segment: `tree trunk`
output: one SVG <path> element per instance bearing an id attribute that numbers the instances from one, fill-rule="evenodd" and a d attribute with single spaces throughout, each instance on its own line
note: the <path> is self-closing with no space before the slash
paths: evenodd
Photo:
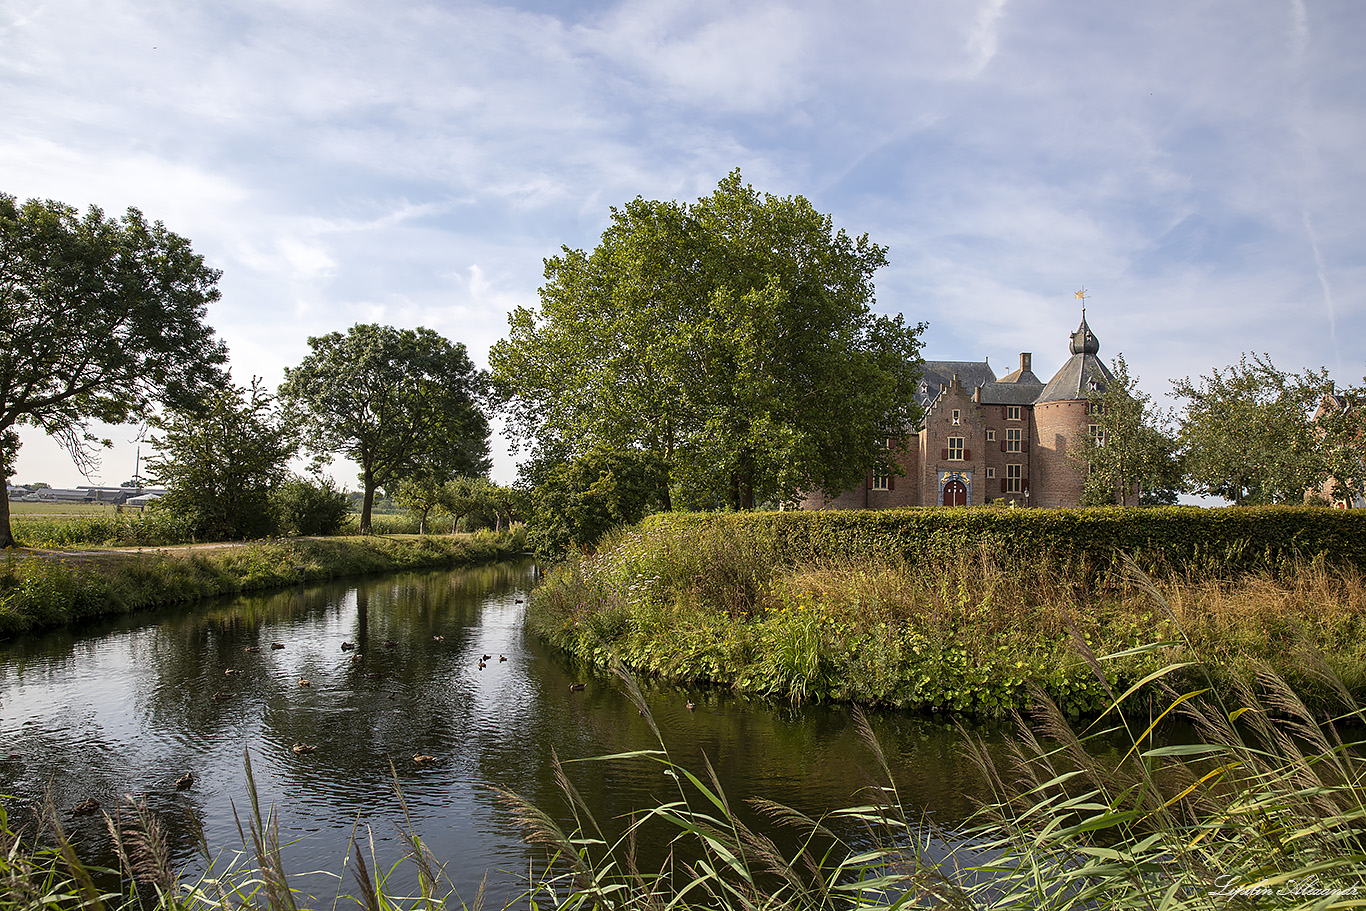
<path id="1" fill-rule="evenodd" d="M 363 536 L 371 535 L 372 508 L 376 486 L 370 471 L 366 470 L 363 476 L 364 489 L 362 511 L 360 519 L 359 533 Z"/>
<path id="2" fill-rule="evenodd" d="M 0 503 L 0 549 L 12 548 L 17 546 L 12 534 L 10 516 L 10 510 L 8 492 L 8 477 L 3 478 L 6 488 L 3 499 Z"/>
<path id="3" fill-rule="evenodd" d="M 429 508 L 422 510 L 419 520 L 419 535 L 427 535 L 426 527 L 427 517 L 430 510 L 430 506 Z"/>
<path id="4" fill-rule="evenodd" d="M 750 450 L 746 450 L 740 454 L 740 461 L 733 484 L 736 509 L 751 511 L 755 508 L 754 485 L 754 459 L 753 454 Z"/>

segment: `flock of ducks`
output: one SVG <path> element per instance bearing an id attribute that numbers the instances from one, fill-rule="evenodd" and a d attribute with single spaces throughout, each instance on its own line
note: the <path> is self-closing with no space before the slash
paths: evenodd
<path id="1" fill-rule="evenodd" d="M 93 812 L 99 808 L 99 803 L 92 798 L 77 805 L 73 812 L 79 815 Z M 315 752 L 318 747 L 297 741 L 290 749 L 295 755 L 307 755 Z M 413 762 L 418 765 L 427 765 L 437 762 L 436 756 L 418 753 L 413 756 Z M 193 775 L 188 772 L 175 783 L 178 790 L 188 789 L 193 783 Z M 235 698 L 235 693 L 216 691 L 211 697 L 216 703 Z M 477 662 L 479 669 L 483 670 L 494 657 L 490 654 L 482 654 Z M 341 645 L 342 652 L 356 652 L 357 644 L 345 640 Z M 224 672 L 227 677 L 237 677 L 242 675 L 242 669 L 228 667 Z M 300 677 L 297 682 L 299 688 L 308 688 L 313 685 L 309 679 Z M 394 639 L 388 639 L 383 642 L 385 648 L 395 649 L 400 643 Z M 261 652 L 260 646 L 247 646 L 242 650 L 249 655 Z M 378 679 L 382 675 L 377 672 L 366 672 L 367 679 Z M 284 643 L 272 643 L 271 650 L 285 649 Z M 435 642 L 444 642 L 445 636 L 438 634 L 432 637 Z M 571 685 L 571 690 L 583 690 L 584 684 Z M 497 659 L 500 663 L 508 661 L 506 655 L 500 654 Z M 354 662 L 362 659 L 358 652 L 351 657 Z M 392 693 L 387 698 L 393 701 L 397 697 Z"/>

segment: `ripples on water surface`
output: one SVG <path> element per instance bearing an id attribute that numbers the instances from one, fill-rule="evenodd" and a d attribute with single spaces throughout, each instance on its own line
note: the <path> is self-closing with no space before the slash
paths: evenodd
<path id="1" fill-rule="evenodd" d="M 354 826 L 370 827 L 382 863 L 397 860 L 399 808 L 392 792 L 391 759 L 418 832 L 468 900 L 489 870 L 495 897 L 513 894 L 530 856 L 490 787 L 514 790 L 556 815 L 565 816 L 549 766 L 552 749 L 565 760 L 658 746 L 646 723 L 612 679 L 569 665 L 522 630 L 523 600 L 535 578 L 535 567 L 521 564 L 321 586 L 213 603 L 170 616 L 141 618 L 0 645 L 0 792 L 20 798 L 11 810 L 23 819 L 47 790 L 92 857 L 105 863 L 101 817 L 71 818 L 69 808 L 92 795 L 108 809 L 123 795 L 145 797 L 177 842 L 177 858 L 193 867 L 191 815 L 215 850 L 241 846 L 233 810 L 249 811 L 242 753 L 248 750 L 262 803 L 276 806 L 289 870 L 339 872 Z M 815 813 L 855 803 L 870 763 L 843 708 L 794 709 L 713 693 L 659 687 L 645 692 L 674 759 L 698 771 L 704 750 L 733 801 L 760 795 Z M 881 716 L 875 722 L 909 806 L 930 808 L 948 826 L 963 818 L 975 778 L 949 728 L 918 717 Z M 657 763 L 572 764 L 571 776 L 601 821 L 674 797 Z M 329 895 L 337 886 L 306 877 L 297 884 L 314 894 Z M 191 790 L 176 792 L 173 782 L 188 770 L 197 778 Z M 395 876 L 399 889 L 411 888 L 413 871 L 405 865 Z M 417 753 L 437 757 L 430 766 L 413 764 Z M 294 743 L 313 745 L 315 753 L 295 755 Z"/>

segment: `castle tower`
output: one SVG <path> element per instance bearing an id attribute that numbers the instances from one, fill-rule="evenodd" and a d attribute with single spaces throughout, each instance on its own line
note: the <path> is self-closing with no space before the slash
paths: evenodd
<path id="1" fill-rule="evenodd" d="M 1067 457 L 1073 435 L 1086 432 L 1090 419 L 1089 395 L 1095 391 L 1103 392 L 1114 377 L 1098 357 L 1100 343 L 1088 325 L 1083 311 L 1081 324 L 1070 340 L 1071 357 L 1046 385 L 1034 405 L 1033 475 L 1035 481 L 1031 491 L 1032 505 L 1053 508 L 1074 506 L 1080 501 L 1085 481 L 1085 467 Z"/>

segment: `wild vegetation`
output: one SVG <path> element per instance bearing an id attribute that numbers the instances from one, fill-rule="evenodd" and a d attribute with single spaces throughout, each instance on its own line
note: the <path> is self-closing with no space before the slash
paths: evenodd
<path id="1" fill-rule="evenodd" d="M 1053 532 L 1066 542 L 1081 536 L 1072 528 L 1020 532 L 1026 546 L 1009 549 L 990 527 L 1047 520 L 1049 516 L 982 510 L 983 527 L 963 511 L 911 511 L 899 524 L 897 514 L 660 517 L 604 538 L 594 554 L 572 553 L 534 594 L 529 621 L 545 638 L 585 660 L 604 665 L 618 659 L 635 670 L 673 680 L 700 681 L 783 699 L 844 701 L 995 716 L 1026 708 L 1036 691 L 1045 693 L 1066 713 L 1098 713 L 1111 697 L 1076 646 L 1116 655 L 1107 670 L 1121 686 L 1140 679 L 1162 664 L 1186 662 L 1190 646 L 1208 659 L 1225 689 L 1242 673 L 1263 664 L 1288 680 L 1315 706 L 1331 696 L 1305 654 L 1317 654 L 1354 695 L 1366 694 L 1366 577 L 1361 564 L 1221 546 L 1217 536 L 1206 539 L 1211 549 L 1184 563 L 1160 549 L 1139 556 L 1153 569 L 1168 611 L 1159 610 L 1147 591 L 1133 583 L 1129 565 L 1082 546 L 1066 554 L 1037 543 Z M 1100 532 L 1120 513 L 1096 509 Z M 1290 519 L 1271 510 L 1265 517 L 1274 526 Z M 1300 509 L 1310 522 L 1329 511 Z M 1168 643 L 1158 651 L 1138 648 L 1151 641 Z M 1107 549 L 1119 536 L 1100 535 Z"/>
<path id="2" fill-rule="evenodd" d="M 0 564 L 0 636 L 96 617 L 189 602 L 210 597 L 335 578 L 490 562 L 515 556 L 525 549 L 525 535 L 519 530 L 502 533 L 484 532 L 458 537 L 345 537 L 265 541 L 227 548 L 172 553 L 160 552 L 74 555 L 61 558 L 7 555 Z"/>

